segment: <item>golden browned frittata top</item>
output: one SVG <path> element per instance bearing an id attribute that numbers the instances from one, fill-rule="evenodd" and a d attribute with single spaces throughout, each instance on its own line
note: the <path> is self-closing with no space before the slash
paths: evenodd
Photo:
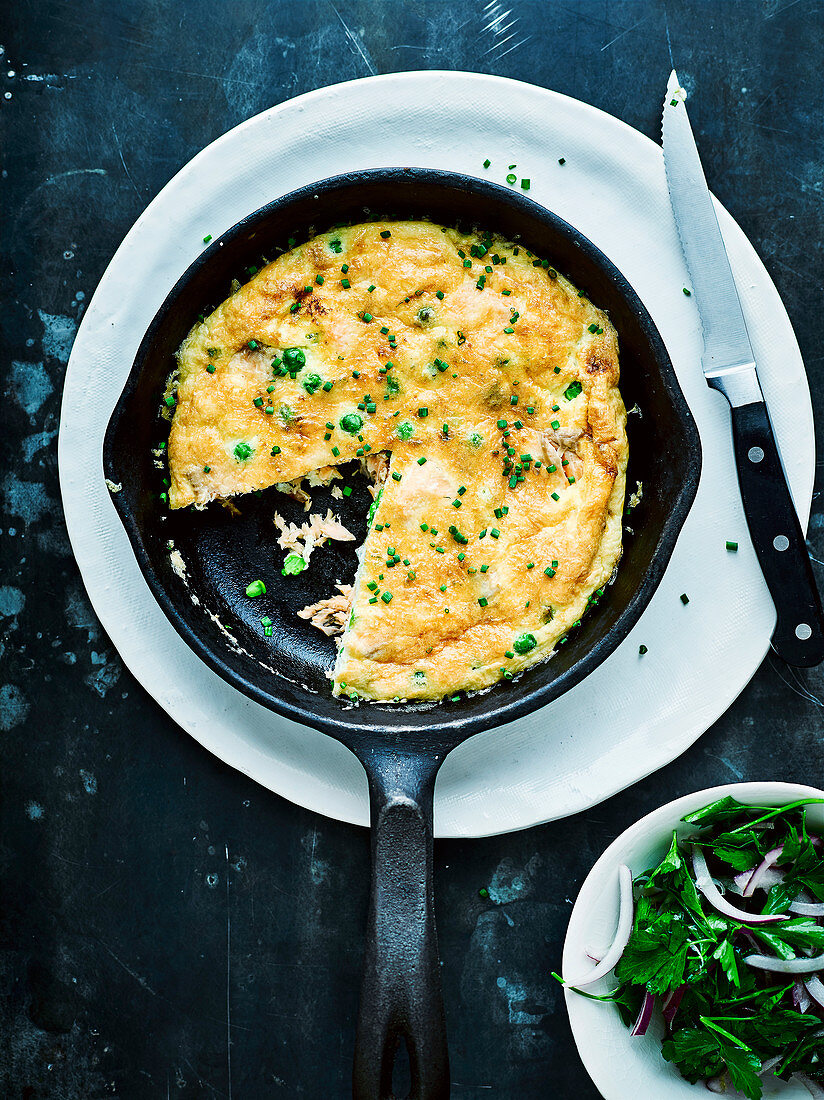
<path id="1" fill-rule="evenodd" d="M 548 656 L 611 575 L 619 556 L 627 449 L 615 332 L 607 317 L 550 266 L 521 247 L 486 234 L 466 235 L 425 222 L 374 222 L 322 234 L 267 265 L 190 332 L 180 349 L 177 399 L 169 443 L 171 507 L 200 504 L 299 478 L 323 467 L 389 452 L 388 474 L 379 489 L 334 675 L 334 691 L 369 700 L 432 698 L 491 685 Z"/>

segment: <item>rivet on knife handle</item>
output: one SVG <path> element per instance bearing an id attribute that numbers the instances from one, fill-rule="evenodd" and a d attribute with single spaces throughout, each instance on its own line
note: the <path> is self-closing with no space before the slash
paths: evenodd
<path id="1" fill-rule="evenodd" d="M 772 641 L 775 652 L 791 665 L 809 668 L 824 661 L 824 616 L 804 538 L 785 478 L 765 404 L 761 401 L 732 407 L 734 448 L 743 503 L 752 541 L 766 582 L 777 610 L 777 625 Z"/>

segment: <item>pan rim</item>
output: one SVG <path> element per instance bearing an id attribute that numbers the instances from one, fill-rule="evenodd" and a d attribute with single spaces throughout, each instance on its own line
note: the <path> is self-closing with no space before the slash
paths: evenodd
<path id="1" fill-rule="evenodd" d="M 550 703 L 594 671 L 621 643 L 640 618 L 662 578 L 698 489 L 702 463 L 700 436 L 659 331 L 635 289 L 610 259 L 586 236 L 548 208 L 501 185 L 463 173 L 426 168 L 392 167 L 363 169 L 333 176 L 295 189 L 250 212 L 210 243 L 178 278 L 165 297 L 146 330 L 106 428 L 103 445 L 103 474 L 107 479 L 116 480 L 113 451 L 117 427 L 137 384 L 157 331 L 174 308 L 183 289 L 205 265 L 212 263 L 223 247 L 278 211 L 305 199 L 318 199 L 338 188 L 389 180 L 418 181 L 456 192 L 470 190 L 526 215 L 564 237 L 601 270 L 633 313 L 652 352 L 664 390 L 685 435 L 687 473 L 659 532 L 658 544 L 642 580 L 608 632 L 563 673 L 524 696 L 507 700 L 505 690 L 492 707 L 474 714 L 451 713 L 444 700 L 425 704 L 370 704 L 338 699 L 341 707 L 334 718 L 319 714 L 311 707 L 312 692 L 306 691 L 306 706 L 284 700 L 250 682 L 222 660 L 181 615 L 152 562 L 136 519 L 119 493 L 111 496 L 144 579 L 161 609 L 188 646 L 211 669 L 248 698 L 281 715 L 329 734 L 357 751 L 359 736 L 373 737 L 382 723 L 357 717 L 364 714 L 393 715 L 431 713 L 434 720 L 425 727 L 428 735 L 436 731 L 451 746 L 478 732 L 503 725 Z M 421 735 L 422 725 L 393 721 L 382 728 L 393 737 L 412 739 Z M 487 695 L 501 684 L 474 696 Z"/>

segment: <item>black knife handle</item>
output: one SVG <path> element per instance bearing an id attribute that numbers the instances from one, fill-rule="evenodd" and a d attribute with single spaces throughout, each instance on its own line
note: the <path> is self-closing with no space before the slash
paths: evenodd
<path id="1" fill-rule="evenodd" d="M 761 401 L 732 408 L 733 441 L 743 504 L 753 545 L 777 612 L 777 624 L 772 640 L 773 649 L 789 664 L 800 667 L 811 667 L 824 661 L 824 615 L 805 541 L 788 487 L 765 404 Z"/>

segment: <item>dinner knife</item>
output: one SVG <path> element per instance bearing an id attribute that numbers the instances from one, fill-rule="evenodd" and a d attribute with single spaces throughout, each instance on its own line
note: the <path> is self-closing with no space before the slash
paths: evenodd
<path id="1" fill-rule="evenodd" d="M 757 367 L 728 258 L 686 110 L 686 96 L 673 69 L 669 79 L 663 108 L 662 131 L 665 168 L 671 203 L 702 324 L 704 346 L 702 364 L 707 385 L 721 392 L 730 403 L 734 451 L 743 505 L 754 549 L 777 612 L 777 624 L 772 640 L 773 649 L 789 664 L 806 668 L 824 662 L 824 617 L 806 544 L 788 486 L 758 378 Z"/>

